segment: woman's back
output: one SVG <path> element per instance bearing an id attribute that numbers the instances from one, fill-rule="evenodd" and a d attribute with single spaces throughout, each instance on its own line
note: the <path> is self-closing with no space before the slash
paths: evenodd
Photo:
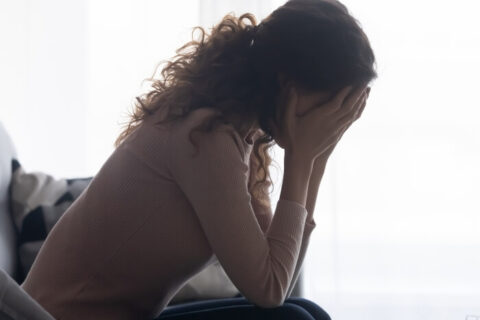
<path id="1" fill-rule="evenodd" d="M 168 131 L 155 127 L 146 122 L 121 145 L 112 154 L 85 191 L 69 209 L 52 230 L 26 280 L 22 286 L 29 293 L 57 318 L 89 318 L 96 313 L 104 319 L 120 319 L 138 316 L 164 307 L 172 296 L 186 280 L 208 262 L 213 254 L 187 200 L 172 178 L 166 165 Z"/>
<path id="2" fill-rule="evenodd" d="M 186 281 L 215 259 L 214 251 L 221 254 L 220 262 L 239 289 L 264 295 L 267 285 L 272 295 L 278 296 L 278 282 L 290 281 L 291 273 L 272 283 L 268 273 L 263 275 L 263 284 L 247 271 L 255 267 L 260 272 L 283 267 L 270 265 L 269 246 L 249 204 L 250 198 L 246 186 L 248 171 L 248 160 L 251 148 L 231 126 L 223 125 L 224 131 L 218 131 L 200 140 L 200 157 L 191 159 L 186 156 L 195 150 L 188 140 L 188 134 L 192 128 L 210 114 L 210 109 L 201 109 L 193 112 L 179 123 L 169 127 L 153 125 L 155 118 L 148 119 L 116 149 L 84 192 L 67 211 L 50 233 L 22 287 L 58 319 L 135 319 L 152 317 L 159 314 Z M 283 220 L 278 222 L 277 233 L 287 228 L 292 231 L 279 253 L 280 261 L 288 265 L 295 264 L 300 246 L 306 212 L 300 205 L 285 201 L 279 206 L 285 210 Z M 230 229 L 234 225 L 243 232 L 241 236 L 232 233 Z M 226 179 L 218 186 L 213 185 L 222 175 Z M 223 204 L 233 209 L 221 211 Z"/>

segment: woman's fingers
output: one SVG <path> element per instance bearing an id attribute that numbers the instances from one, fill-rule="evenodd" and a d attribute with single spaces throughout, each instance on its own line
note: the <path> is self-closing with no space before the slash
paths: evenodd
<path id="1" fill-rule="evenodd" d="M 275 139 L 280 146 L 286 150 L 295 150 L 308 156 L 312 154 L 319 155 L 329 148 L 333 149 L 335 144 L 339 141 L 343 134 L 362 113 L 369 90 L 366 86 L 355 87 L 349 86 L 343 88 L 331 99 L 318 107 L 312 108 L 300 116 L 297 116 L 298 103 L 308 103 L 309 97 L 303 98 L 293 85 L 286 87 L 281 99 L 283 102 L 280 106 L 277 114 L 275 132 L 273 132 Z"/>
<path id="2" fill-rule="evenodd" d="M 362 86 L 357 88 L 345 99 L 343 104 L 337 113 L 337 116 L 341 118 L 342 117 L 348 114 L 353 110 L 355 110 L 355 106 L 356 107 L 358 102 L 363 96 L 366 92 L 366 86 Z"/>
<path id="3" fill-rule="evenodd" d="M 351 122 L 355 121 L 359 110 L 361 109 L 364 102 L 366 101 L 367 93 L 368 92 L 364 91 L 361 96 L 356 102 L 352 108 L 347 112 L 342 113 L 345 114 L 340 118 L 337 120 L 337 124 L 339 128 L 341 128 Z"/>
<path id="4" fill-rule="evenodd" d="M 342 89 L 336 94 L 334 98 L 327 103 L 326 110 L 327 114 L 331 114 L 336 112 L 341 109 L 345 99 L 351 91 L 353 88 L 353 86 L 347 86 Z"/>
<path id="5" fill-rule="evenodd" d="M 368 96 L 368 94 L 363 100 L 363 102 L 361 106 L 357 112 L 355 118 L 355 120 L 359 119 L 361 116 L 366 105 L 367 100 Z"/>
<path id="6" fill-rule="evenodd" d="M 362 96 L 367 90 L 367 86 L 365 85 L 364 85 L 357 87 L 352 93 L 352 94 L 347 97 L 344 102 L 344 107 L 351 107 L 351 106 L 356 104 L 356 103 Z"/>
<path id="7" fill-rule="evenodd" d="M 370 90 L 372 88 L 368 87 L 367 86 L 366 93 L 366 94 L 363 100 L 363 102 L 361 106 L 357 112 L 355 118 L 355 120 L 359 119 L 361 116 L 365 107 L 369 96 Z"/>

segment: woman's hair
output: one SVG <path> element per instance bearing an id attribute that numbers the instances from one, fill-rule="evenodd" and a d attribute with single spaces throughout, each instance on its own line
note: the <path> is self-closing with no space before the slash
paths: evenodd
<path id="1" fill-rule="evenodd" d="M 160 79 L 150 78 L 152 90 L 138 97 L 129 121 L 115 143 L 116 147 L 147 118 L 160 109 L 166 109 L 167 115 L 162 123 L 186 117 L 191 111 L 204 107 L 212 108 L 219 112 L 190 132 L 200 130 L 208 132 L 220 123 L 231 123 L 239 131 L 241 125 L 257 122 L 262 134 L 254 143 L 253 150 L 256 166 L 250 191 L 255 199 L 264 204 L 268 203 L 268 189 L 272 182 L 269 171 L 272 160 L 268 150 L 275 144 L 273 134 L 267 122 L 276 119 L 277 106 L 276 102 L 281 90 L 277 77 L 280 72 L 298 86 L 307 91 L 326 91 L 333 93 L 348 85 L 364 85 L 376 77 L 374 55 L 367 38 L 356 20 L 349 13 L 346 7 L 336 0 L 290 0 L 274 11 L 257 26 L 254 14 L 246 13 L 237 18 L 232 14 L 226 15 L 221 22 L 212 28 L 210 35 L 201 27 L 195 27 L 192 32 L 192 40 L 177 50 L 174 58 L 163 67 Z M 200 38 L 196 41 L 193 36 L 196 30 L 200 30 Z M 242 120 L 240 124 L 229 121 L 232 117 Z"/>

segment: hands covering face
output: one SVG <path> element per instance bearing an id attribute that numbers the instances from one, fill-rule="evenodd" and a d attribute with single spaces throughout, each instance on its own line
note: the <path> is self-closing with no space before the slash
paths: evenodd
<path id="1" fill-rule="evenodd" d="M 349 86 L 342 89 L 333 97 L 327 92 L 308 93 L 301 91 L 289 84 L 285 89 L 279 100 L 279 111 L 277 115 L 276 123 L 269 121 L 276 143 L 288 152 L 295 152 L 314 160 L 318 156 L 328 157 L 344 133 L 362 114 L 370 91 L 370 87 L 362 86 L 356 88 Z"/>

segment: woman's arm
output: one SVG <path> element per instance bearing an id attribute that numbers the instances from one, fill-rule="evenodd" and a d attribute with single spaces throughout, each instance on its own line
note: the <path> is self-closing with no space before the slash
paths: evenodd
<path id="1" fill-rule="evenodd" d="M 324 174 L 327 161 L 326 157 L 321 158 L 319 156 L 315 161 L 309 181 L 308 191 L 306 203 L 306 207 L 308 214 L 302 239 L 302 244 L 294 273 L 294 276 L 287 292 L 287 297 L 289 297 L 298 279 L 301 267 L 302 267 L 305 255 L 308 247 L 310 235 L 316 225 L 313 216 L 320 183 Z M 269 199 L 264 198 L 258 199 L 252 196 L 251 203 L 256 215 L 258 221 L 263 231 L 266 232 L 271 222 L 273 216 Z M 251 194 L 253 193 L 252 188 L 254 182 L 261 178 L 256 174 L 260 164 L 252 151 L 250 157 L 249 190 Z"/>
<path id="2" fill-rule="evenodd" d="M 300 271 L 301 270 L 306 253 L 309 243 L 311 232 L 315 229 L 316 225 L 313 215 L 317 199 L 318 191 L 325 169 L 327 161 L 327 158 L 316 158 L 309 181 L 308 191 L 307 198 L 306 206 L 307 212 L 307 218 L 305 224 L 304 233 L 302 239 L 302 243 L 293 278 L 289 288 L 287 292 L 287 298 L 290 297 L 292 291 L 298 279 Z"/>
<path id="3" fill-rule="evenodd" d="M 307 223 L 315 225 L 313 215 L 317 199 L 319 187 L 326 167 L 327 159 L 318 157 L 315 161 L 309 181 L 308 191 L 306 203 L 306 207 L 308 214 L 307 219 Z M 268 196 L 260 199 L 252 196 L 251 203 L 256 214 L 263 231 L 266 232 L 273 216 L 270 200 Z M 253 183 L 257 178 L 254 173 L 258 167 L 258 160 L 254 159 L 253 151 L 250 157 L 250 166 L 249 189 L 250 194 L 252 194 Z"/>
<path id="4" fill-rule="evenodd" d="M 306 207 L 308 214 L 307 219 L 307 223 L 311 223 L 315 224 L 313 215 L 316 203 L 319 188 L 321 181 L 323 177 L 327 162 L 327 159 L 318 157 L 315 161 L 314 164 L 311 176 L 310 177 L 308 191 Z"/>
<path id="5" fill-rule="evenodd" d="M 198 147 L 198 154 L 188 138 L 188 128 L 181 127 L 171 131 L 168 146 L 169 166 L 172 177 L 191 205 L 195 213 L 213 252 L 232 282 L 249 301 L 264 307 L 274 307 L 282 304 L 292 279 L 300 250 L 307 214 L 304 200 L 306 196 L 310 171 L 306 172 L 305 161 L 299 162 L 295 161 L 287 163 L 286 170 L 291 174 L 283 176 L 283 197 L 277 203 L 274 216 L 266 233 L 261 230 L 251 205 L 248 189 L 248 165 L 244 162 L 245 151 L 242 139 L 234 129 L 216 130 L 196 136 L 195 140 Z"/>

